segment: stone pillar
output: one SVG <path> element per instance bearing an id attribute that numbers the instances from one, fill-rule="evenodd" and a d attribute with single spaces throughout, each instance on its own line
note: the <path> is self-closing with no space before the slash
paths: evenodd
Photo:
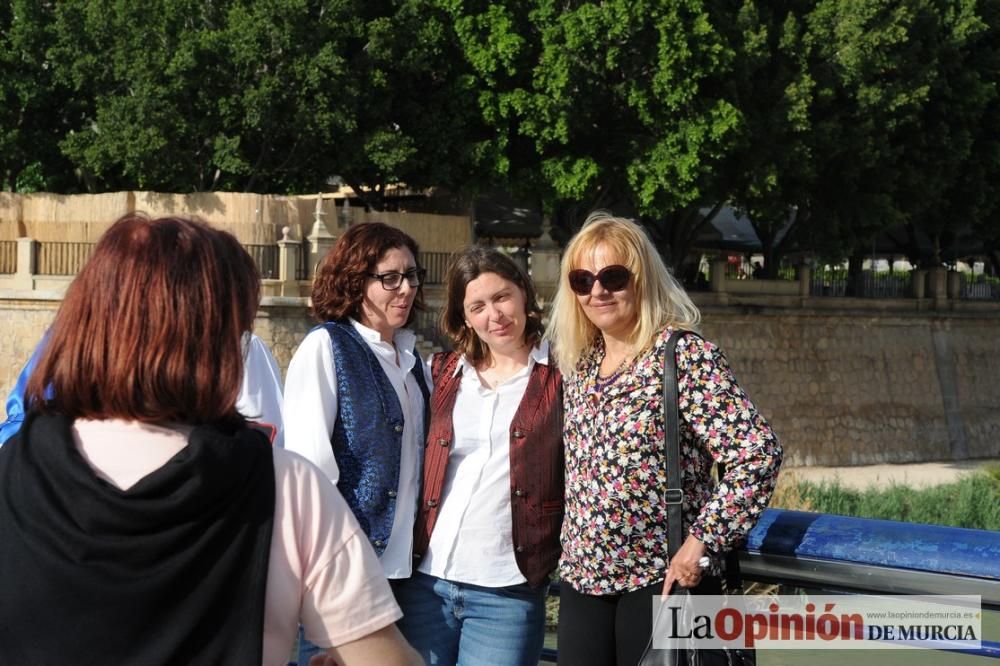
<path id="1" fill-rule="evenodd" d="M 542 226 L 542 234 L 532 247 L 530 263 L 531 267 L 531 276 L 540 298 L 549 301 L 553 298 L 558 287 L 560 276 L 560 249 L 552 239 L 550 233 L 550 217 L 544 216 Z"/>
<path id="2" fill-rule="evenodd" d="M 949 299 L 958 300 L 961 294 L 961 274 L 955 270 L 949 270 L 947 276 L 947 295 Z"/>
<path id="3" fill-rule="evenodd" d="M 718 293 L 726 293 L 726 288 L 725 284 L 727 266 L 728 262 L 725 256 L 717 256 L 711 260 L 710 277 L 710 291 Z"/>
<path id="4" fill-rule="evenodd" d="M 23 237 L 17 239 L 17 257 L 16 270 L 14 278 L 14 289 L 30 291 L 34 289 L 34 276 L 36 272 L 36 253 L 37 241 L 31 238 Z"/>
<path id="5" fill-rule="evenodd" d="M 315 275 L 317 264 L 327 253 L 336 241 L 336 237 L 330 233 L 323 219 L 324 212 L 322 209 L 323 197 L 320 193 L 317 198 L 316 208 L 312 228 L 307 238 L 310 244 L 310 250 L 309 263 L 311 270 L 311 274 Z"/>
<path id="6" fill-rule="evenodd" d="M 290 235 L 291 229 L 288 225 L 282 228 L 282 239 L 278 241 L 279 251 L 279 271 L 278 278 L 281 282 L 280 295 L 296 297 L 300 295 L 297 277 L 298 269 L 300 241 L 291 239 Z"/>
<path id="7" fill-rule="evenodd" d="M 811 275 L 812 273 L 811 266 L 805 262 L 799 264 L 797 268 L 799 287 L 799 295 L 803 298 L 808 298 L 811 294 Z"/>
<path id="8" fill-rule="evenodd" d="M 928 296 L 933 299 L 935 308 L 943 308 L 947 306 L 947 268 L 940 266 L 936 266 L 928 270 Z"/>
<path id="9" fill-rule="evenodd" d="M 349 197 L 344 197 L 344 203 L 341 210 L 337 216 L 337 224 L 339 228 L 343 228 L 351 226 L 353 223 L 353 212 L 351 206 Z M 334 207 L 336 210 L 336 206 L 334 202 Z"/>
<path id="10" fill-rule="evenodd" d="M 912 296 L 917 299 L 922 299 L 926 297 L 927 277 L 928 271 L 924 269 L 914 269 L 911 273 Z"/>

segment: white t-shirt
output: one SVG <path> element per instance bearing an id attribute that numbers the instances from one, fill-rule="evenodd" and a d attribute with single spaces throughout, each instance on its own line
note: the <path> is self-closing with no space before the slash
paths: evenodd
<path id="1" fill-rule="evenodd" d="M 389 625 L 402 616 L 372 548 L 343 498 L 316 467 L 296 454 L 274 448 L 275 506 L 266 588 L 263 645 L 263 665 L 285 666 L 296 639 L 298 623 L 303 624 L 306 637 L 318 646 L 331 647 L 349 643 Z M 191 427 L 165 427 L 115 420 L 102 421 L 76 420 L 72 431 L 78 449 L 99 477 L 123 490 L 157 469 L 186 446 Z"/>
<path id="2" fill-rule="evenodd" d="M 265 343 L 256 335 L 252 335 L 248 346 L 241 389 L 236 405 L 237 410 L 248 420 L 273 426 L 275 430 L 272 444 L 279 448 L 283 447 L 284 437 L 282 423 L 282 386 L 280 370 L 276 361 Z"/>
<path id="3" fill-rule="evenodd" d="M 415 350 L 416 336 L 410 331 L 402 328 L 396 332 L 393 345 L 382 341 L 378 332 L 352 319 L 350 322 L 376 356 L 382 369 L 393 387 L 404 416 L 396 507 L 390 538 L 380 560 L 387 578 L 397 579 L 410 577 L 412 570 L 413 531 L 416 515 L 424 441 L 424 400 L 416 380 L 411 371 L 417 363 L 429 382 L 429 374 Z M 324 329 L 318 328 L 307 335 L 293 356 L 286 376 L 283 415 L 285 427 L 285 447 L 307 458 L 319 467 L 334 484 L 339 480 L 339 470 L 331 446 L 331 439 L 338 412 L 338 399 L 335 363 L 329 333 Z"/>

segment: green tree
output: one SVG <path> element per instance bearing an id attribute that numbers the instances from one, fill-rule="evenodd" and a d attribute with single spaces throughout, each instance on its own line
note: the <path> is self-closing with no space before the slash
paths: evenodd
<path id="1" fill-rule="evenodd" d="M 62 142 L 65 153 L 91 175 L 94 187 L 159 189 L 183 191 L 220 189 L 277 192 L 325 189 L 328 178 L 337 175 L 355 188 L 367 205 L 378 209 L 385 205 L 386 188 L 394 183 L 451 185 L 474 171 L 475 157 L 465 150 L 472 92 L 453 71 L 454 58 L 444 15 L 421 0 L 319 2 L 312 0 L 228 0 L 208 3 L 194 0 L 66 0 L 58 5 L 56 57 L 63 77 L 89 104 L 84 122 Z"/>
<path id="2" fill-rule="evenodd" d="M 902 147 L 899 138 L 916 123 L 936 74 L 936 49 L 933 8 L 927 0 L 820 0 L 809 14 L 805 40 L 813 62 L 810 69 L 816 82 L 812 132 L 809 143 L 816 174 L 804 211 L 808 221 L 808 244 L 826 257 L 849 256 L 852 281 L 856 287 L 860 276 L 861 261 L 878 234 L 905 220 L 898 198 Z"/>
<path id="3" fill-rule="evenodd" d="M 0 130 L 0 188 L 15 191 L 31 191 L 67 187 L 72 188 L 71 168 L 59 153 L 58 140 L 69 127 L 76 108 L 75 101 L 54 81 L 52 64 L 45 54 L 50 44 L 53 4 L 34 0 L 12 0 L 0 5 Z"/>
<path id="4" fill-rule="evenodd" d="M 729 39 L 736 51 L 734 74 L 727 83 L 729 95 L 740 111 L 743 123 L 733 156 L 730 160 L 733 205 L 745 212 L 761 242 L 766 277 L 776 277 L 779 257 L 808 221 L 808 196 L 817 182 L 811 142 L 814 126 L 815 84 L 806 33 L 806 19 L 814 3 L 810 1 L 791 0 L 762 3 L 745 0 L 742 5 L 721 3 L 715 6 L 732 16 L 731 20 L 719 19 L 716 24 L 726 27 Z"/>
<path id="5" fill-rule="evenodd" d="M 911 250 L 912 259 L 932 265 L 955 261 L 962 247 L 970 247 L 976 232 L 975 220 L 991 218 L 996 209 L 1000 165 L 997 161 L 998 140 L 994 125 L 1000 75 L 1000 15 L 997 3 L 971 0 L 940 0 L 934 4 L 935 76 L 930 83 L 927 98 L 917 119 L 898 136 L 900 154 L 897 202 L 904 217 L 910 238 L 924 236 L 929 240 L 926 251 L 918 246 Z"/>
<path id="6" fill-rule="evenodd" d="M 481 150 L 496 174 L 539 201 L 548 214 L 568 214 L 578 223 L 580 211 L 609 206 L 639 217 L 661 240 L 661 250 L 678 264 L 699 225 L 707 219 L 699 209 L 716 207 L 727 198 L 726 170 L 722 168 L 742 118 L 725 94 L 722 82 L 732 71 L 733 50 L 721 37 L 702 1 L 694 0 L 676 2 L 616 0 L 601 2 L 559 2 L 540 0 L 499 3 L 438 0 L 452 14 L 460 43 L 475 73 L 482 119 L 497 133 L 494 144 Z"/>

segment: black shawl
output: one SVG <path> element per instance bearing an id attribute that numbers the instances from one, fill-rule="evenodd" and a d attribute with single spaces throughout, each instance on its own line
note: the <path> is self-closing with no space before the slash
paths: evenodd
<path id="1" fill-rule="evenodd" d="M 19 434 L 0 449 L 0 664 L 261 664 L 265 590 L 273 519 L 275 490 L 272 451 L 265 437 L 248 428 L 195 427 L 186 448 L 125 492 L 98 477 L 73 444 L 70 419 L 60 415 L 30 414 Z"/>

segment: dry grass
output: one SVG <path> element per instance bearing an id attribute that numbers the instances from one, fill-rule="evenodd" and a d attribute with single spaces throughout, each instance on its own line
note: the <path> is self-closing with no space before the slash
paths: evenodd
<path id="1" fill-rule="evenodd" d="M 779 476 L 778 483 L 769 505 L 774 508 L 807 511 L 814 511 L 812 503 L 808 497 L 803 494 L 804 486 L 794 472 L 782 472 Z"/>

